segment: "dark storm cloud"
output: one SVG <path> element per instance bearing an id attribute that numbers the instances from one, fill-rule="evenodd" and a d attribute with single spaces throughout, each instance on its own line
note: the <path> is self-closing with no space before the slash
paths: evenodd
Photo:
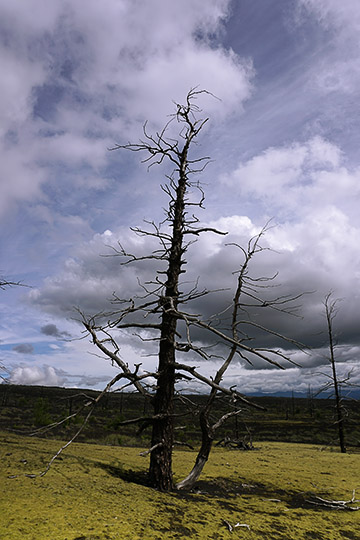
<path id="1" fill-rule="evenodd" d="M 25 344 L 19 344 L 13 347 L 13 350 L 21 354 L 31 354 L 34 352 L 34 348 L 33 345 L 24 343 Z"/>
<path id="2" fill-rule="evenodd" d="M 69 333 L 65 331 L 60 331 L 55 324 L 48 323 L 50 324 L 43 325 L 40 330 L 42 334 L 59 338 L 70 337 Z"/>
<path id="3" fill-rule="evenodd" d="M 253 258 L 249 267 L 249 275 L 257 279 L 272 276 L 279 273 L 275 280 L 261 281 L 258 295 L 268 302 L 272 299 L 301 296 L 287 304 L 255 308 L 247 307 L 241 315 L 243 321 L 238 330 L 252 339 L 247 344 L 268 348 L 281 348 L 294 354 L 294 342 L 280 339 L 274 333 L 281 334 L 310 348 L 321 349 L 327 344 L 327 331 L 323 301 L 325 295 L 333 286 L 336 275 L 321 268 L 317 262 L 317 253 L 308 254 L 306 246 L 299 245 L 297 250 L 285 250 L 279 253 L 266 249 Z M 84 246 L 77 252 L 77 262 L 71 262 L 61 279 L 48 280 L 46 287 L 41 291 L 32 291 L 29 296 L 34 303 L 42 305 L 44 309 L 57 314 L 70 313 L 76 296 L 79 308 L 90 315 L 117 309 L 110 301 L 114 290 L 122 298 L 130 298 L 142 293 L 138 280 L 142 283 L 148 282 L 156 276 L 156 265 L 141 261 L 125 267 L 119 266 L 119 259 L 115 257 L 105 258 L 99 255 L 104 252 L 105 244 L 114 243 L 118 236 L 109 232 L 105 235 L 97 235 L 88 246 Z M 228 246 L 213 236 L 205 236 L 189 251 L 187 271 L 181 291 L 190 290 L 199 278 L 198 288 L 217 291 L 194 301 L 189 309 L 192 313 L 201 313 L 202 319 L 215 321 L 218 328 L 228 331 L 231 314 L 231 306 L 238 274 L 234 274 L 243 261 L 242 251 L 233 246 Z M 357 322 L 360 316 L 360 308 L 354 297 L 350 295 L 349 286 L 345 281 L 341 292 L 346 293 L 346 299 L 340 305 L 339 315 L 334 321 L 334 331 L 340 343 L 348 346 L 359 344 Z M 233 217 L 225 223 L 213 224 L 229 230 L 226 240 L 246 246 L 248 240 L 258 229 L 247 218 Z M 144 254 L 150 250 L 150 242 L 120 230 L 120 239 L 129 250 Z M 193 340 L 206 345 L 215 343 L 218 339 L 202 329 L 192 327 Z M 272 237 L 264 237 L 264 248 L 278 241 L 276 228 L 271 231 Z M 302 359 L 304 365 L 319 365 L 320 360 L 311 354 Z M 134 336 L 123 334 L 122 341 L 133 342 L 135 348 Z M 262 367 L 260 360 L 252 357 L 253 369 Z M 245 304 L 255 303 L 247 296 L 242 299 Z M 261 327 L 268 328 L 271 332 L 264 332 Z M 305 256 L 309 261 L 304 264 Z"/>

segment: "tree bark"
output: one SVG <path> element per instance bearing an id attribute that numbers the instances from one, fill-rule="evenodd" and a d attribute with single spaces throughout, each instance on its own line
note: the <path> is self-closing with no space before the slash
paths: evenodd
<path id="1" fill-rule="evenodd" d="M 334 388 L 337 419 L 340 449 L 341 453 L 346 453 L 346 449 L 344 429 L 344 419 L 341 401 L 340 388 L 337 375 L 335 358 L 332 321 L 336 313 L 335 310 L 336 301 L 330 301 L 331 292 L 326 296 L 325 303 L 326 314 L 328 329 L 330 360 L 332 371 L 332 379 Z"/>
<path id="2" fill-rule="evenodd" d="M 215 435 L 214 431 L 210 425 L 208 419 L 206 412 L 202 411 L 200 418 L 200 422 L 202 433 L 202 443 L 199 451 L 193 468 L 186 478 L 180 482 L 176 484 L 176 489 L 181 490 L 191 489 L 199 478 L 208 459 L 210 454 Z"/>
<path id="3" fill-rule="evenodd" d="M 180 156 L 179 178 L 174 201 L 174 206 L 170 209 L 172 213 L 172 237 L 169 258 L 161 324 L 161 332 L 159 350 L 159 358 L 157 388 L 153 402 L 155 415 L 161 415 L 161 418 L 154 421 L 153 426 L 151 446 L 155 447 L 151 454 L 149 472 L 149 481 L 151 486 L 163 491 L 167 491 L 173 488 L 172 467 L 172 454 L 174 426 L 173 421 L 173 406 L 175 387 L 175 348 L 177 321 L 176 311 L 178 306 L 179 289 L 178 288 L 181 271 L 183 250 L 183 241 L 185 221 L 185 197 L 187 186 L 186 170 L 188 146 L 191 140 L 187 139 L 183 150 Z"/>
<path id="4" fill-rule="evenodd" d="M 155 447 L 151 454 L 149 472 L 149 479 L 150 485 L 162 491 L 166 491 L 172 489 L 172 458 L 173 436 L 173 417 L 174 377 L 175 346 L 174 342 L 176 325 L 176 318 L 167 314 L 164 310 L 162 325 L 162 329 L 159 353 L 159 374 L 157 384 L 157 389 L 153 400 L 154 414 L 163 416 L 161 418 L 154 420 L 153 425 L 151 446 Z"/>

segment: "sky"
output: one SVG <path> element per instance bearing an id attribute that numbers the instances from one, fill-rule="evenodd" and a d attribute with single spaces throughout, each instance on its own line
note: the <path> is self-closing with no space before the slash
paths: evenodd
<path id="1" fill-rule="evenodd" d="M 209 289 L 229 289 L 207 297 L 196 305 L 206 317 L 218 312 L 231 301 L 234 273 L 241 262 L 239 251 L 224 244 L 244 244 L 271 219 L 271 226 L 262 242 L 267 249 L 255 258 L 251 270 L 256 277 L 278 273 L 279 294 L 303 294 L 298 317 L 281 317 L 272 311 L 260 320 L 271 328 L 309 346 L 306 355 L 288 343 L 283 350 L 301 366 L 278 371 L 263 363 L 233 362 L 223 382 L 245 393 L 304 392 L 322 387 L 329 372 L 324 296 L 331 291 L 339 300 L 334 329 L 339 376 L 345 378 L 350 371 L 352 384 L 360 384 L 360 244 L 359 240 L 360 144 L 360 67 L 359 52 L 360 6 L 357 0 L 186 0 L 180 4 L 166 0 L 53 0 L 0 0 L 0 120 L 0 275 L 27 285 L 0 291 L 0 359 L 10 382 L 101 389 L 116 371 L 109 361 L 99 356 L 78 321 L 77 307 L 89 315 L 108 309 L 112 295 L 136 294 L 137 284 L 153 276 L 154 266 L 122 267 L 118 257 L 108 257 L 120 242 L 140 254 L 153 249 L 149 239 L 133 235 L 129 227 L 143 226 L 143 220 L 162 221 L 166 198 L 160 187 L 168 166 L 147 168 L 137 153 L 108 150 L 116 144 L 139 141 L 145 120 L 150 133 L 162 128 L 191 87 L 208 90 L 196 102 L 209 120 L 196 148 L 197 155 L 211 156 L 211 162 L 200 178 L 205 191 L 205 208 L 197 213 L 202 223 L 228 232 L 228 236 L 204 235 L 189 251 L 186 279 Z M 116 333 L 123 361 L 151 370 L 157 359 L 153 343 L 141 342 L 125 331 Z M 190 356 L 185 360 L 209 376 L 216 370 L 216 359 L 206 361 Z M 273 346 L 272 340 L 255 333 L 258 345 Z M 207 337 L 196 336 L 201 344 L 211 345 Z"/>

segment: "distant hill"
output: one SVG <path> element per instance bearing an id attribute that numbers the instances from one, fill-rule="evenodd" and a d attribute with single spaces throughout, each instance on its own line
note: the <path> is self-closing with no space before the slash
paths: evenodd
<path id="1" fill-rule="evenodd" d="M 248 397 L 274 397 L 293 398 L 291 397 L 300 398 L 308 398 L 308 393 L 302 392 L 283 391 L 278 392 L 266 394 L 262 392 L 257 392 L 253 393 Z M 356 400 L 360 400 L 360 389 L 348 389 L 344 395 L 344 399 L 348 400 L 351 399 Z M 312 389 L 313 399 L 327 399 L 331 398 L 332 393 L 326 392 L 320 392 L 319 394 L 317 389 Z"/>
<path id="2" fill-rule="evenodd" d="M 243 411 L 238 417 L 230 419 L 217 434 L 217 440 L 227 437 L 247 440 L 251 437 L 254 442 L 265 440 L 324 444 L 336 444 L 337 438 L 334 404 L 332 399 L 315 399 L 310 396 L 284 395 L 253 396 L 248 398 L 267 410 L 259 410 L 238 405 Z M 10 385 L 4 384 L 0 386 L 0 430 L 9 430 L 29 434 L 44 425 L 61 420 L 81 409 L 86 402 L 96 397 L 99 393 L 93 390 L 88 390 L 53 387 Z M 148 446 L 150 441 L 151 426 L 149 422 L 140 424 L 120 425 L 124 420 L 151 416 L 152 409 L 149 400 L 137 393 L 107 393 L 99 403 L 78 440 L 113 445 Z M 176 437 L 179 442 L 195 446 L 199 441 L 199 423 L 197 414 L 207 396 L 200 395 L 187 395 L 185 401 L 178 400 L 176 404 Z M 347 410 L 345 429 L 348 444 L 360 448 L 360 401 L 348 400 L 344 404 Z M 75 433 L 81 424 L 82 415 L 63 423 L 55 429 L 42 434 L 46 437 L 67 439 Z M 214 421 L 233 407 L 232 403 L 220 396 L 213 411 Z"/>

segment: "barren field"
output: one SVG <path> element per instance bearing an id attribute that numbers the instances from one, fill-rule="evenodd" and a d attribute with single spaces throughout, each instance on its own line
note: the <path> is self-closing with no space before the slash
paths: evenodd
<path id="1" fill-rule="evenodd" d="M 0 502 L 1 512 L 0 539 L 73 540 L 117 539 L 125 540 L 202 539 L 228 539 L 232 538 L 272 540 L 282 539 L 287 540 L 360 540 L 360 511 L 332 510 L 310 504 L 315 496 L 333 500 L 350 500 L 356 490 L 355 499 L 360 497 L 360 454 L 340 454 L 335 448 L 323 450 L 316 445 L 259 442 L 255 451 L 215 449 L 195 490 L 190 493 L 159 493 L 146 486 L 145 473 L 149 459 L 139 456 L 141 449 L 79 443 L 71 445 L 54 464 L 45 476 L 32 478 L 28 476 L 42 471 L 52 456 L 61 447 L 59 441 L 30 438 L 2 432 L 0 440 L 1 487 Z M 191 467 L 195 457 L 194 451 L 174 451 L 175 480 L 179 480 Z M 355 501 L 351 506 L 360 506 Z"/>

